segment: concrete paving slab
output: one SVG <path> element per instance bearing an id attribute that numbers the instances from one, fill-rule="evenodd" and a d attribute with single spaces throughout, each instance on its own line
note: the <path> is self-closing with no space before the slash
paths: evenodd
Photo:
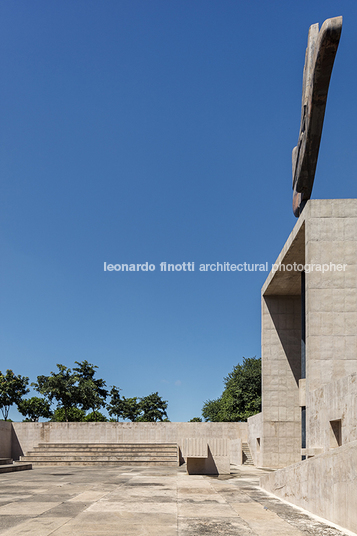
<path id="1" fill-rule="evenodd" d="M 18 515 L 19 513 L 33 517 L 35 517 L 41 514 L 57 505 L 59 503 L 49 502 L 38 502 L 16 501 L 0 507 L 0 515 Z"/>
<path id="2" fill-rule="evenodd" d="M 53 533 L 53 531 L 62 526 L 70 519 L 63 517 L 61 518 L 39 518 L 31 519 L 22 523 L 20 523 L 2 533 L 5 536 L 48 536 Z"/>
<path id="3" fill-rule="evenodd" d="M 96 491 L 88 490 L 90 491 L 85 491 L 72 498 L 67 501 L 70 502 L 81 502 L 88 503 L 95 502 L 102 498 L 109 493 L 105 491 Z"/>
<path id="4" fill-rule="evenodd" d="M 161 503 L 163 502 L 155 503 L 149 503 L 141 501 L 131 502 L 118 502 L 100 501 L 88 507 L 88 511 L 93 512 L 121 512 L 146 513 L 150 514 L 154 513 L 158 513 L 177 514 L 177 507 L 176 502 L 168 503 Z"/>
<path id="5" fill-rule="evenodd" d="M 127 468 L 82 467 L 62 467 L 36 468 L 29 472 L 10 473 L 0 479 L 0 536 L 133 536 L 271 536 L 342 536 L 345 532 L 312 517 L 268 494 L 258 487 L 259 477 L 265 472 L 251 467 L 232 467 L 233 474 L 224 477 L 190 476 L 185 473 L 183 468 Z"/>
<path id="6" fill-rule="evenodd" d="M 186 503 L 187 504 L 226 504 L 226 499 L 217 493 L 205 494 L 200 494 L 184 493 L 180 491 L 178 493 L 178 503 L 182 504 Z"/>
<path id="7" fill-rule="evenodd" d="M 212 501 L 208 501 L 204 503 L 182 503 L 178 504 L 178 514 L 180 517 L 191 518 L 214 518 L 218 519 L 222 517 L 224 518 L 237 517 L 237 514 L 232 507 L 228 504 L 222 504 L 216 503 L 215 505 Z"/>
<path id="8" fill-rule="evenodd" d="M 259 536 L 269 536 L 272 534 L 282 536 L 303 536 L 303 532 L 291 526 L 274 513 L 270 511 L 265 507 L 259 503 L 255 502 L 249 503 L 231 503 L 232 507 L 244 521 L 246 521 L 255 533 Z"/>
<path id="9" fill-rule="evenodd" d="M 218 520 L 204 517 L 202 518 L 189 519 L 178 517 L 178 536 L 198 536 L 202 535 L 227 536 L 257 536 L 251 529 L 248 524 L 238 517 L 234 518 L 221 518 Z"/>
<path id="10" fill-rule="evenodd" d="M 107 525 L 103 525 L 100 527 L 95 526 L 81 527 L 75 527 L 63 526 L 57 531 L 51 533 L 51 536 L 162 536 L 177 536 L 177 528 L 176 523 L 172 526 L 152 525 L 126 524 L 121 524 L 117 526 Z"/>

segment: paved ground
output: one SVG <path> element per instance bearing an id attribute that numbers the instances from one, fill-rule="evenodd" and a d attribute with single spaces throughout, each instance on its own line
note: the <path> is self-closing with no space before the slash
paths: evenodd
<path id="1" fill-rule="evenodd" d="M 345 533 L 320 522 L 257 489 L 258 477 L 263 472 L 249 466 L 235 467 L 230 477 L 187 476 L 184 468 L 134 468 L 129 466 L 120 468 L 68 467 L 56 467 L 38 468 L 28 471 L 0 475 L 0 534 L 6 536 L 208 536 L 340 536 Z"/>

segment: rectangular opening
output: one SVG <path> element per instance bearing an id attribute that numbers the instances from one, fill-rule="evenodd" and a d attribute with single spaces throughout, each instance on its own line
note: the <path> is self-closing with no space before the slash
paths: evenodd
<path id="1" fill-rule="evenodd" d="M 330 448 L 337 448 L 337 447 L 342 445 L 342 423 L 341 419 L 337 420 L 330 421 Z"/>
<path id="2" fill-rule="evenodd" d="M 256 438 L 256 449 L 257 453 L 260 453 L 260 438 Z"/>

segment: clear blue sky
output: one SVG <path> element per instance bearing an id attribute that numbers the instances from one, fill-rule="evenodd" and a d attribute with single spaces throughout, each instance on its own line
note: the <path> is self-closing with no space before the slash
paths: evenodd
<path id="1" fill-rule="evenodd" d="M 1 0 L 0 5 L 1 83 L 0 225 L 1 255 L 1 371 L 9 368 L 35 381 L 38 374 L 49 374 L 58 362 L 70 366 L 84 359 L 99 366 L 99 376 L 122 389 L 123 396 L 143 396 L 156 391 L 168 401 L 169 419 L 182 422 L 200 414 L 203 402 L 221 395 L 224 377 L 244 357 L 260 356 L 260 289 L 268 273 L 207 273 L 198 271 L 199 263 L 273 263 L 296 221 L 291 210 L 291 152 L 298 139 L 303 65 L 309 25 L 333 16 L 344 15 L 342 36 L 332 75 L 313 198 L 349 198 L 357 196 L 357 2 L 338 1 L 122 0 Z M 103 263 L 155 263 L 156 272 L 104 272 Z M 159 262 L 195 262 L 196 272 L 161 273 Z M 14 408 L 9 417 L 20 419 Z"/>

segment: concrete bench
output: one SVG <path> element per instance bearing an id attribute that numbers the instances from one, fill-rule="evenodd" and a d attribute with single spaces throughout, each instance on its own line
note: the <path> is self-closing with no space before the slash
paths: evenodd
<path id="1" fill-rule="evenodd" d="M 183 441 L 183 456 L 186 460 L 188 474 L 204 474 L 209 475 L 230 474 L 230 442 L 228 439 L 218 438 L 185 438 Z"/>

